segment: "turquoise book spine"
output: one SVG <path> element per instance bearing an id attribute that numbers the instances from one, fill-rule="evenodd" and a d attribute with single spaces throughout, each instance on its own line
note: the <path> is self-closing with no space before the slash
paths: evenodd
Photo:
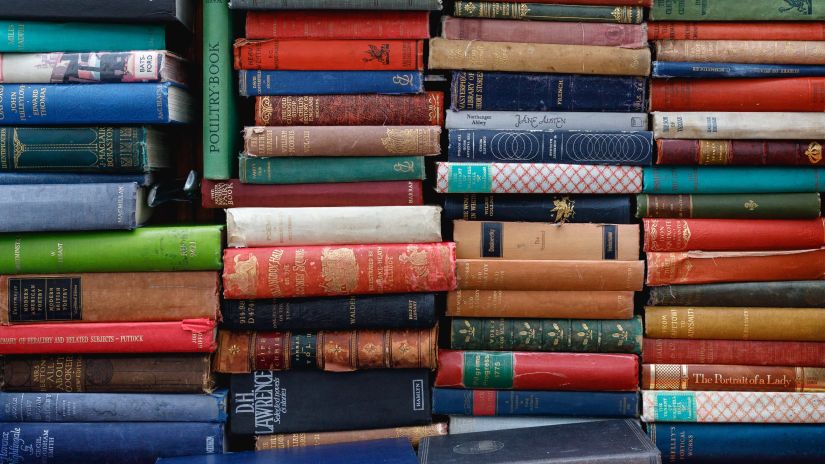
<path id="1" fill-rule="evenodd" d="M 164 25 L 85 23 L 58 23 L 27 21 L 0 20 L 0 30 L 5 31 L 5 40 L 0 39 L 0 52 L 83 52 L 104 51 L 161 50 L 166 49 L 165 30 Z"/>
<path id="2" fill-rule="evenodd" d="M 643 193 L 668 194 L 724 194 L 747 193 L 808 193 L 825 191 L 825 168 L 791 167 L 772 167 L 766 166 L 754 167 L 668 166 L 644 168 L 644 178 Z"/>

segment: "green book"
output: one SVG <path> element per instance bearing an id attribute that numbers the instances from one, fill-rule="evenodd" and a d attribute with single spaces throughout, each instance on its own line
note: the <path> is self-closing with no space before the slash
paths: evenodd
<path id="1" fill-rule="evenodd" d="M 236 107 L 236 79 L 232 61 L 233 47 L 232 13 L 226 0 L 204 0 L 203 7 L 203 148 L 204 178 L 218 180 L 232 179 L 235 169 L 241 128 L 239 126 Z"/>
<path id="2" fill-rule="evenodd" d="M 816 218 L 820 216 L 820 193 L 782 193 L 778 194 L 762 193 L 752 194 L 725 194 L 637 195 L 636 218 L 697 218 L 720 219 L 797 219 Z"/>
<path id="3" fill-rule="evenodd" d="M 657 21 L 784 21 L 816 21 L 825 20 L 825 0 L 676 0 L 654 0 L 650 13 L 650 20 Z"/>
<path id="4" fill-rule="evenodd" d="M 240 159 L 240 179 L 242 183 L 259 184 L 287 184 L 320 183 L 408 180 L 425 180 L 424 156 L 354 157 L 312 157 L 266 158 L 250 157 L 242 155 Z"/>
<path id="5" fill-rule="evenodd" d="M 165 29 L 163 25 L 141 24 L 70 23 L 61 23 L 0 20 L 0 27 L 4 32 L 5 40 L 0 41 L 0 52 L 79 52 L 106 51 L 158 50 L 166 50 Z"/>
<path id="6" fill-rule="evenodd" d="M 147 227 L 130 231 L 0 234 L 0 274 L 108 272 L 189 271 L 218 270 L 222 269 L 222 252 L 223 226 L 181 226 L 177 227 Z"/>
<path id="7" fill-rule="evenodd" d="M 644 8 L 639 6 L 600 6 L 547 4 L 541 3 L 507 2 L 475 1 L 456 1 L 455 6 L 455 16 L 459 17 L 551 21 L 582 22 L 604 22 L 638 24 L 644 20 Z"/>

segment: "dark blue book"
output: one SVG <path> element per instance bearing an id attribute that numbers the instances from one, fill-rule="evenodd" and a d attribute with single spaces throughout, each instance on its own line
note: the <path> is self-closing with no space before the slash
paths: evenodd
<path id="1" fill-rule="evenodd" d="M 634 392 L 585 392 L 539 391 L 508 391 L 502 390 L 486 391 L 482 401 L 477 396 L 478 390 L 459 389 L 433 388 L 433 414 L 456 415 L 536 416 L 618 417 L 638 417 L 638 395 Z"/>
<path id="2" fill-rule="evenodd" d="M 631 210 L 631 197 L 624 195 L 545 195 L 515 194 L 454 194 L 446 196 L 443 214 L 444 220 L 454 220 L 458 219 L 484 221 L 548 222 L 627 224 L 633 222 Z"/>
<path id="3" fill-rule="evenodd" d="M 358 94 L 362 93 L 395 94 L 423 93 L 423 73 L 411 71 L 266 71 L 240 70 L 239 75 L 239 91 L 242 96 L 318 95 L 327 94 Z"/>
<path id="4" fill-rule="evenodd" d="M 9 185 L 50 184 L 78 184 L 101 183 L 135 183 L 141 186 L 146 186 L 154 183 L 154 177 L 150 174 L 108 174 L 86 173 L 50 172 L 48 173 L 36 172 L 0 172 L 0 186 Z"/>
<path id="5" fill-rule="evenodd" d="M 220 455 L 180 457 L 159 459 L 156 464 L 320 464 L 324 463 L 347 464 L 416 464 L 418 460 L 409 440 L 403 438 L 389 439 L 327 445 L 298 447 L 283 449 L 252 452 L 243 452 Z"/>
<path id="6" fill-rule="evenodd" d="M 626 165 L 637 166 L 650 166 L 653 160 L 653 133 L 648 131 L 627 132 L 621 131 L 596 132 L 586 131 L 514 131 L 479 129 L 454 129 L 449 131 L 448 161 L 457 162 L 541 163 Z"/>
<path id="7" fill-rule="evenodd" d="M 215 423 L 181 422 L 149 423 L 127 423 L 0 423 L 0 463 L 19 464 L 153 464 L 158 458 L 219 453 L 223 452 L 223 425 Z"/>
<path id="8" fill-rule="evenodd" d="M 227 390 L 221 390 L 211 394 L 139 394 L 117 393 L 18 393 L 0 392 L 0 422 L 212 422 L 221 423 L 227 420 Z"/>
<path id="9" fill-rule="evenodd" d="M 825 76 L 825 66 L 817 65 L 794 65 L 719 63 L 687 62 L 675 62 L 653 61 L 652 66 L 652 76 L 659 78 L 760 78 L 783 77 L 812 77 Z"/>
<path id="10" fill-rule="evenodd" d="M 514 111 L 564 111 L 647 112 L 647 77 L 600 76 L 565 74 L 515 73 L 471 71 L 457 71 L 452 74 L 451 89 L 451 109 L 457 110 Z"/>

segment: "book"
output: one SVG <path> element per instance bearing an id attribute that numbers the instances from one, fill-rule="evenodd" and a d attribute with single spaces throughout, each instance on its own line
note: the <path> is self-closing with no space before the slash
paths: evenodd
<path id="1" fill-rule="evenodd" d="M 788 392 L 822 392 L 825 381 L 825 368 L 777 366 L 756 366 L 705 364 L 643 364 L 641 389 L 652 390 L 726 391 L 765 391 Z"/>
<path id="2" fill-rule="evenodd" d="M 825 77 L 783 77 L 781 78 L 735 79 L 653 79 L 651 87 L 651 111 L 689 111 L 798 112 L 813 112 L 825 110 L 825 104 L 818 95 L 819 89 L 825 88 Z"/>
<path id="3" fill-rule="evenodd" d="M 424 91 L 423 83 L 424 79 L 423 72 L 419 71 L 307 71 L 300 70 L 284 71 L 269 71 L 239 70 L 238 74 L 239 84 L 239 92 L 241 96 L 270 96 L 360 94 L 418 94 Z"/>
<path id="4" fill-rule="evenodd" d="M 436 331 L 432 328 L 411 330 L 370 330 L 273 332 L 269 331 L 253 332 L 235 332 L 221 331 L 218 336 L 219 342 L 214 362 L 215 372 L 232 374 L 249 373 L 259 370 L 294 370 L 315 369 L 333 372 L 342 372 L 371 369 L 436 369 Z"/>
<path id="5" fill-rule="evenodd" d="M 257 451 L 272 449 L 285 449 L 299 447 L 310 447 L 340 443 L 358 442 L 392 438 L 407 438 L 415 448 L 422 437 L 427 436 L 446 435 L 448 430 L 447 423 L 434 423 L 428 425 L 399 427 L 391 428 L 312 433 L 307 432 L 287 434 L 259 435 L 255 437 L 255 447 Z"/>
<path id="6" fill-rule="evenodd" d="M 687 251 L 691 250 L 714 251 L 735 250 L 740 251 L 757 250 L 809 249 L 825 246 L 825 222 L 820 218 L 809 220 L 788 220 L 708 219 L 644 218 L 643 222 L 644 232 L 644 251 Z"/>
<path id="7" fill-rule="evenodd" d="M 607 418 L 583 418 L 568 416 L 469 416 L 449 415 L 449 426 L 450 434 L 458 434 L 502 430 L 526 428 L 594 421 L 599 420 L 604 420 Z"/>
<path id="8" fill-rule="evenodd" d="M 658 164 L 663 165 L 786 165 L 813 166 L 825 165 L 825 160 L 822 155 L 822 145 L 819 141 L 769 140 L 693 140 L 663 139 L 657 141 Z"/>
<path id="9" fill-rule="evenodd" d="M 44 0 L 40 1 L 20 0 L 9 0 L 4 2 L 0 11 L 0 17 L 51 20 L 55 19 L 64 20 L 101 20 L 174 23 L 179 22 L 190 27 L 193 19 L 193 8 L 189 3 L 176 0 L 145 0 L 131 1 L 126 4 L 102 4 L 96 0 L 77 1 L 73 0 Z"/>
<path id="10" fill-rule="evenodd" d="M 709 21 L 745 21 L 752 20 L 775 21 L 804 21 L 825 19 L 825 12 L 821 3 L 817 0 L 810 0 L 801 3 L 787 2 L 780 4 L 767 0 L 757 0 L 750 2 L 746 5 L 734 5 L 723 0 L 709 0 L 701 5 L 691 4 L 686 4 L 677 0 L 655 0 L 650 11 L 650 17 L 651 21 L 670 20 Z"/>
<path id="11" fill-rule="evenodd" d="M 443 92 L 431 92 L 403 95 L 360 94 L 354 95 L 319 95 L 273 96 L 258 97 L 255 101 L 255 124 L 259 126 L 336 126 L 359 125 L 373 126 L 388 125 L 411 126 L 439 126 L 443 124 L 444 102 Z"/>
<path id="12" fill-rule="evenodd" d="M 461 351 L 440 349 L 438 355 L 439 365 L 435 381 L 435 387 L 478 389 L 588 391 L 636 391 L 638 383 L 638 358 L 631 354 L 552 353 L 525 352 Z"/>
<path id="13" fill-rule="evenodd" d="M 101 44 L 106 44 L 106 51 L 161 50 L 166 48 L 165 26 L 158 24 L 131 24 L 51 22 L 27 21 L 13 20 L 0 20 L 0 29 L 6 31 L 6 40 L 0 42 L 0 52 L 49 53 L 57 50 L 67 53 L 77 52 L 81 53 L 98 50 Z"/>
<path id="14" fill-rule="evenodd" d="M 257 371 L 251 374 L 232 375 L 230 381 L 230 421 L 232 434 L 263 435 L 278 433 L 335 431 L 430 424 L 431 420 L 430 409 L 429 371 L 425 369 L 404 369 L 394 370 L 380 369 L 343 373 L 335 373 L 319 371 Z M 319 416 L 312 412 L 324 409 L 326 414 Z M 283 409 L 284 401 L 289 405 Z"/>
<path id="15" fill-rule="evenodd" d="M 662 194 L 727 194 L 736 193 L 745 194 L 768 193 L 811 193 L 825 190 L 825 184 L 821 179 L 825 178 L 825 168 L 758 166 L 760 167 L 740 166 L 733 167 L 719 166 L 654 166 L 645 169 L 643 193 Z"/>
<path id="16" fill-rule="evenodd" d="M 258 126 L 247 126 L 243 132 L 245 155 L 251 157 L 304 157 L 369 156 L 415 156 L 436 155 L 441 153 L 440 140 L 441 128 L 437 126 L 340 126 L 280 126 L 276 127 Z"/>
<path id="17" fill-rule="evenodd" d="M 657 60 L 664 61 L 689 62 L 724 62 L 758 64 L 775 64 L 822 65 L 825 57 L 825 48 L 821 41 L 770 41 L 748 40 L 690 40 L 684 41 L 665 40 L 655 42 Z"/>
<path id="18" fill-rule="evenodd" d="M 453 162 L 548 163 L 559 163 L 593 165 L 598 164 L 633 166 L 646 166 L 652 164 L 653 154 L 653 137 L 651 132 L 643 131 L 622 132 L 616 131 L 516 130 L 462 129 L 450 129 L 449 134 L 448 160 Z"/>
<path id="19" fill-rule="evenodd" d="M 629 392 L 582 392 L 560 391 L 513 391 L 491 390 L 465 390 L 445 388 L 433 388 L 433 414 L 463 415 L 479 417 L 546 416 L 607 417 L 637 417 L 639 407 L 637 394 Z"/>
<path id="20" fill-rule="evenodd" d="M 437 162 L 436 192 L 441 193 L 560 193 L 583 194 L 593 193 L 606 194 L 617 194 L 640 193 L 642 189 L 642 168 L 638 166 L 617 166 L 597 165 L 526 163 L 473 163 Z"/>
<path id="21" fill-rule="evenodd" d="M 353 71 L 381 70 L 386 71 L 423 71 L 423 40 L 327 40 L 305 39 L 285 40 L 271 39 L 259 40 L 237 39 L 234 44 L 234 69 L 259 70 L 290 70 Z"/>
<path id="22" fill-rule="evenodd" d="M 605 5 L 609 6 L 624 5 L 632 6 L 634 5 L 650 7 L 652 3 L 652 0 L 532 0 L 532 3 L 551 4 L 582 5 Z M 499 0 L 502 2 L 516 2 L 516 0 Z M 489 0 L 476 0 L 479 1 L 491 1 Z"/>
<path id="23" fill-rule="evenodd" d="M 648 305 L 655 306 L 756 306 L 763 305 L 769 307 L 825 307 L 825 281 L 779 281 L 778 282 L 701 284 L 697 285 L 673 285 L 650 288 Z"/>
<path id="24" fill-rule="evenodd" d="M 445 125 L 446 129 L 475 129 L 513 131 L 550 131 L 554 130 L 565 131 L 644 131 L 648 129 L 647 113 L 610 113 L 588 112 L 563 112 L 559 113 L 537 112 L 491 111 L 449 111 L 446 115 Z"/>
<path id="25" fill-rule="evenodd" d="M 534 3 L 474 1 L 456 1 L 454 14 L 459 17 L 553 21 L 590 22 L 608 22 L 638 24 L 642 22 L 644 14 L 644 7 L 634 6 L 598 6 L 560 5 L 538 2 Z"/>
<path id="26" fill-rule="evenodd" d="M 644 363 L 689 364 L 717 364 L 738 365 L 825 367 L 825 343 L 788 341 L 695 340 L 681 339 L 655 339 L 645 338 L 643 344 L 642 359 Z"/>
<path id="27" fill-rule="evenodd" d="M 650 70 L 650 51 L 646 49 L 628 49 L 611 47 L 576 45 L 518 43 L 510 42 L 492 42 L 469 40 L 451 40 L 435 38 L 430 40 L 429 69 L 549 73 L 568 73 L 610 75 L 647 76 Z"/>
<path id="28" fill-rule="evenodd" d="M 60 172 L 0 172 L 0 185 L 4 186 L 17 185 L 48 185 L 59 184 L 63 185 L 76 184 L 124 183 L 133 183 L 143 187 L 152 186 L 156 181 L 156 177 L 151 173 L 118 173 Z"/>
<path id="29" fill-rule="evenodd" d="M 486 195 L 472 194 L 455 195 L 445 195 L 443 215 L 444 220 L 459 219 L 477 221 L 512 221 L 569 223 L 599 223 L 626 224 L 631 222 L 630 203 L 630 196 L 564 195 L 541 195 L 491 194 Z"/>
<path id="30" fill-rule="evenodd" d="M 175 321 L 202 318 L 215 319 L 218 314 L 219 302 L 218 289 L 219 283 L 217 271 L 194 272 L 91 273 L 0 276 L 0 324 L 18 324 L 45 322 L 129 322 Z"/>
<path id="31" fill-rule="evenodd" d="M 655 61 L 652 64 L 652 77 L 659 78 L 766 78 L 807 77 L 818 77 L 825 76 L 825 66 L 817 65 L 785 65 L 763 64 L 723 63 L 681 62 Z"/>
<path id="32" fill-rule="evenodd" d="M 311 184 L 386 181 L 422 180 L 426 178 L 423 156 L 399 156 L 343 157 L 270 157 L 264 158 L 241 155 L 239 162 L 240 179 L 241 183 L 262 184 Z"/>
<path id="33" fill-rule="evenodd" d="M 336 246 L 283 247 L 225 249 L 223 271 L 224 297 L 229 299 L 298 297 L 362 294 L 447 291 L 455 288 L 455 244 L 448 242 L 443 243 Z"/>
<path id="34" fill-rule="evenodd" d="M 128 422 L 207 422 L 222 423 L 226 421 L 227 391 L 223 390 L 210 394 L 156 394 L 100 393 L 18 393 L 0 392 L 0 422 L 21 422 L 64 423 L 93 422 L 121 423 Z"/>
<path id="35" fill-rule="evenodd" d="M 641 291 L 643 287 L 645 265 L 644 261 L 573 261 L 509 260 L 463 259 L 456 262 L 457 285 L 459 289 L 549 291 L 553 290 L 604 291 Z"/>
<path id="36" fill-rule="evenodd" d="M 730 392 L 725 391 L 642 391 L 643 411 L 641 419 L 646 422 L 733 422 L 756 423 L 821 423 L 825 414 L 825 397 L 822 393 L 743 391 Z"/>
<path id="37" fill-rule="evenodd" d="M 379 11 L 347 10 L 331 12 L 314 10 L 304 11 L 251 11 L 246 15 L 245 30 L 248 39 L 385 39 L 428 39 L 430 35 L 429 26 L 429 11 Z"/>
<path id="38" fill-rule="evenodd" d="M 83 272 L 197 271 L 221 269 L 221 246 L 223 226 L 168 226 L 163 227 L 145 227 L 130 231 L 69 232 L 13 234 L 0 234 L 0 274 L 74 273 Z"/>
<path id="39" fill-rule="evenodd" d="M 421 180 L 306 184 L 261 185 L 241 183 L 237 178 L 225 181 L 217 181 L 205 180 L 201 181 L 202 203 L 203 208 L 260 207 L 276 208 L 295 207 L 371 206 L 423 205 L 423 189 Z"/>
<path id="40" fill-rule="evenodd" d="M 758 112 L 656 112 L 652 113 L 654 137 L 658 139 L 752 139 L 761 140 L 816 139 L 825 138 L 825 132 L 821 129 L 825 123 L 825 115 L 820 113 Z"/>
<path id="41" fill-rule="evenodd" d="M 633 316 L 634 302 L 634 294 L 630 291 L 534 291 L 465 289 L 448 292 L 446 315 L 456 317 L 503 318 L 533 318 L 542 319 L 547 318 L 564 319 L 629 319 Z"/>
<path id="42" fill-rule="evenodd" d="M 750 219 L 812 219 L 820 216 L 820 193 L 791 193 L 787 194 L 743 193 L 741 194 L 651 195 L 646 194 L 638 195 L 636 214 L 637 218 L 650 217 L 673 218 Z"/>
<path id="43" fill-rule="evenodd" d="M 382 1 L 378 3 L 374 0 L 248 0 L 230 0 L 230 7 L 236 9 L 263 10 L 278 9 L 293 10 L 311 9 L 329 9 L 384 10 L 441 10 L 441 0 L 398 0 Z"/>
<path id="44" fill-rule="evenodd" d="M 745 22 L 741 21 L 729 22 L 658 21 L 647 24 L 649 41 L 666 40 L 775 40 L 802 41 L 825 40 L 825 31 L 823 31 L 821 23 L 788 22 Z"/>

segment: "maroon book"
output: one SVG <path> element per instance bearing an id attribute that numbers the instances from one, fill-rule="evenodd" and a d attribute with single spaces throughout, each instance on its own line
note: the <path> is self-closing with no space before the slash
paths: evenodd
<path id="1" fill-rule="evenodd" d="M 642 359 L 645 364 L 713 364 L 818 367 L 825 366 L 825 342 L 761 341 L 666 339 L 645 338 L 643 344 Z"/>
<path id="2" fill-rule="evenodd" d="M 657 141 L 658 157 L 657 164 L 664 165 L 783 165 L 820 166 L 824 165 L 822 143 L 818 141 L 748 140 L 684 140 L 668 139 Z"/>

